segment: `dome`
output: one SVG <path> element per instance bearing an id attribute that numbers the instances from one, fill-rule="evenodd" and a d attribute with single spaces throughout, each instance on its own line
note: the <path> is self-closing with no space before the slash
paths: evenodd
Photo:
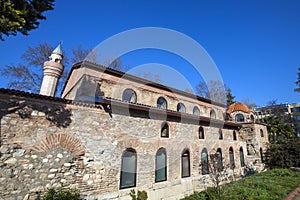
<path id="1" fill-rule="evenodd" d="M 226 112 L 226 113 L 230 114 L 237 111 L 241 111 L 246 113 L 250 113 L 250 109 L 245 105 L 239 102 L 234 102 L 236 103 L 231 104 L 228 108 Z"/>

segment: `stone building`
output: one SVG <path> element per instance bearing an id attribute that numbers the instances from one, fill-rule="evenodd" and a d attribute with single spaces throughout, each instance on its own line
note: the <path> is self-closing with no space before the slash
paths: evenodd
<path id="1" fill-rule="evenodd" d="M 263 161 L 263 152 L 265 152 L 268 141 L 268 137 L 267 128 L 264 124 L 258 122 L 255 116 L 255 112 L 250 110 L 247 106 L 239 102 L 235 102 L 229 106 L 226 112 L 227 116 L 228 116 L 230 121 L 234 121 L 241 125 L 239 133 L 240 133 L 240 139 L 246 142 L 247 150 L 247 157 L 249 164 L 254 165 L 261 164 L 260 168 L 262 169 L 264 168 Z"/>
<path id="2" fill-rule="evenodd" d="M 259 121 L 262 121 L 263 118 L 267 116 L 276 116 L 280 118 L 283 122 L 289 124 L 295 131 L 295 137 L 300 137 L 300 103 L 293 103 L 289 104 L 287 103 L 285 104 L 278 104 L 262 107 L 256 108 L 255 112 Z"/>
<path id="3" fill-rule="evenodd" d="M 249 110 L 245 105 L 237 104 L 226 110 L 230 120 L 224 120 L 225 105 L 198 96 L 92 63 L 84 61 L 74 65 L 62 92 L 62 98 L 54 97 L 57 81 L 62 72 L 62 52 L 59 46 L 44 65 L 44 78 L 40 95 L 0 88 L 1 123 L 0 132 L 1 139 L 0 148 L 0 199 L 38 199 L 48 188 L 61 186 L 78 189 L 85 199 L 130 199 L 129 193 L 131 189 L 147 191 L 149 199 L 177 199 L 212 186 L 210 171 L 207 162 L 211 154 L 218 154 L 218 163 L 224 166 L 224 174 L 242 175 L 244 167 L 250 163 L 259 165 L 261 161 L 260 153 L 264 150 L 268 139 L 265 126 L 255 123 Z"/>

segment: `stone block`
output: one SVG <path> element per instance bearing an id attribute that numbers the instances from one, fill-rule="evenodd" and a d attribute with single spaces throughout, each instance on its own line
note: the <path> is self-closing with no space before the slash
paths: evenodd
<path id="1" fill-rule="evenodd" d="M 48 179 L 52 179 L 57 175 L 54 174 L 50 174 L 46 177 L 48 177 Z"/>
<path id="2" fill-rule="evenodd" d="M 59 153 L 58 155 L 57 153 L 57 157 L 61 159 L 62 157 L 63 159 L 63 154 Z"/>
<path id="3" fill-rule="evenodd" d="M 21 164 L 29 164 L 30 162 L 30 160 L 25 159 L 22 159 L 18 160 L 18 163 Z"/>
<path id="4" fill-rule="evenodd" d="M 85 174 L 82 179 L 82 181 L 86 182 L 86 180 L 87 182 L 90 177 L 90 175 L 89 174 Z"/>
<path id="5" fill-rule="evenodd" d="M 54 173 L 58 172 L 58 169 L 55 169 L 53 168 L 49 170 L 50 173 Z"/>
<path id="6" fill-rule="evenodd" d="M 69 176 L 73 173 L 69 172 L 66 172 L 62 175 L 65 176 Z"/>
<path id="7" fill-rule="evenodd" d="M 47 153 L 46 158 L 50 159 L 54 157 L 52 156 L 54 155 L 48 154 Z"/>
<path id="8" fill-rule="evenodd" d="M 44 173 L 42 173 L 39 175 L 39 179 L 43 180 L 47 180 L 45 179 L 48 178 L 48 174 Z"/>
<path id="9" fill-rule="evenodd" d="M 26 194 L 23 199 L 24 200 L 29 200 L 30 195 L 28 194 Z"/>
<path id="10" fill-rule="evenodd" d="M 38 112 L 38 116 L 45 116 L 45 113 L 43 112 Z"/>
<path id="11" fill-rule="evenodd" d="M 0 153 L 3 154 L 9 153 L 9 149 L 7 145 L 3 145 L 1 146 L 0 147 Z"/>
<path id="12" fill-rule="evenodd" d="M 62 183 L 66 183 L 68 181 L 65 179 L 61 179 L 60 182 Z"/>
<path id="13" fill-rule="evenodd" d="M 71 163 L 64 163 L 63 165 L 66 167 L 71 167 Z"/>
<path id="14" fill-rule="evenodd" d="M 7 164 L 12 165 L 16 164 L 17 160 L 16 158 L 10 158 L 3 163 Z"/>
<path id="15" fill-rule="evenodd" d="M 36 187 L 35 187 L 31 189 L 30 190 L 31 193 L 38 193 L 44 191 L 44 190 L 43 186 L 38 186 Z"/>
<path id="16" fill-rule="evenodd" d="M 31 112 L 31 116 L 38 116 L 38 111 L 35 111 L 35 110 Z"/>

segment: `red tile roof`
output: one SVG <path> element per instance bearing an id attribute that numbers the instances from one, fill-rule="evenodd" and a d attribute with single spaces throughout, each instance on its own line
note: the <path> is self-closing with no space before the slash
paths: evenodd
<path id="1" fill-rule="evenodd" d="M 241 111 L 246 113 L 250 113 L 250 110 L 246 105 L 239 102 L 234 102 L 236 103 L 231 104 L 228 108 L 226 112 L 226 113 L 230 114 L 237 111 Z"/>

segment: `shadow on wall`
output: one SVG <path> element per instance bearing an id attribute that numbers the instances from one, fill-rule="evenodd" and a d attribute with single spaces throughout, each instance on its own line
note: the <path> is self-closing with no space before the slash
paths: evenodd
<path id="1" fill-rule="evenodd" d="M 0 114 L 0 119 L 7 114 L 16 113 L 23 119 L 27 118 L 31 118 L 33 116 L 37 116 L 40 114 L 45 116 L 47 120 L 49 120 L 51 123 L 60 128 L 64 128 L 68 127 L 71 123 L 72 122 L 71 118 L 72 114 L 70 109 L 66 109 L 66 105 L 61 103 L 60 105 L 56 105 L 34 104 L 34 106 L 31 102 L 24 100 L 20 101 L 11 99 L 7 102 L 0 102 L 1 111 Z"/>
<path id="2" fill-rule="evenodd" d="M 28 118 L 28 119 L 32 118 L 36 116 L 43 116 L 49 121 L 56 126 L 60 128 L 65 128 L 70 125 L 72 121 L 71 116 L 72 116 L 71 109 L 66 109 L 66 102 L 59 102 L 58 104 L 34 103 L 29 100 L 21 99 L 14 99 L 9 97 L 5 98 L 5 97 L 0 100 L 0 122 L 3 117 L 10 114 L 17 113 L 20 117 L 20 118 L 24 119 Z M 1 122 L 0 124 L 0 146 L 2 145 L 4 137 L 2 131 Z"/>

